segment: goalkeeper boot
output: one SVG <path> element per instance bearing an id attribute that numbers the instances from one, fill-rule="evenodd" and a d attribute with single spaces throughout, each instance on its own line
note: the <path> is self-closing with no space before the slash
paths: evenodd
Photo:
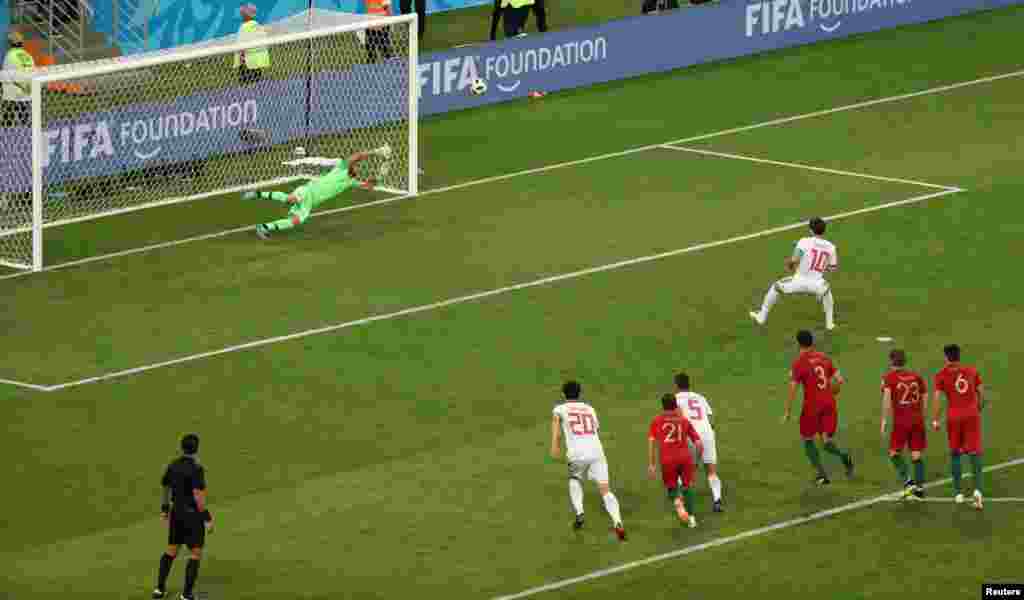
<path id="1" fill-rule="evenodd" d="M 257 236 L 264 240 L 269 238 L 271 230 L 264 224 L 256 225 L 255 231 Z"/>
<path id="2" fill-rule="evenodd" d="M 823 475 L 819 475 L 814 482 L 817 486 L 825 486 L 831 483 L 828 477 Z"/>

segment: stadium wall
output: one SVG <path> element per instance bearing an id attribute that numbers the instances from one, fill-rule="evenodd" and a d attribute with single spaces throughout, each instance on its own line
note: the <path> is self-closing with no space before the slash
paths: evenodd
<path id="1" fill-rule="evenodd" d="M 435 53 L 420 58 L 419 76 L 421 115 L 442 113 L 521 98 L 531 91 L 558 91 L 748 55 L 1024 3 L 1018 0 L 732 0 L 715 5 L 611 21 L 597 26 L 578 28 Z M 488 93 L 477 97 L 468 93 L 470 84 L 477 76 L 488 82 Z"/>
<path id="2" fill-rule="evenodd" d="M 0 2 L 0 46 L 5 54 L 8 49 L 7 38 L 7 34 L 11 19 L 10 8 L 9 2 L 5 1 Z"/>
<path id="3" fill-rule="evenodd" d="M 121 5 L 119 18 L 129 23 L 135 22 L 140 24 L 149 19 L 149 50 L 169 48 L 208 40 L 237 32 L 241 22 L 238 10 L 243 1 L 177 0 L 142 0 L 137 3 L 128 2 Z M 243 0 L 256 6 L 258 19 L 262 22 L 268 23 L 298 14 L 312 7 L 323 9 L 362 13 L 365 9 L 365 0 L 281 0 Z M 94 28 L 111 38 L 114 29 L 113 2 L 108 0 L 95 2 Z M 436 12 L 489 3 L 490 0 L 428 0 L 427 12 Z M 145 50 L 144 48 L 124 47 L 121 52 L 131 54 Z M 399 0 L 393 0 L 393 11 L 399 11 Z M 7 0 L 3 0 L 0 4 L 6 4 Z M 125 13 L 134 9 L 132 14 Z"/>

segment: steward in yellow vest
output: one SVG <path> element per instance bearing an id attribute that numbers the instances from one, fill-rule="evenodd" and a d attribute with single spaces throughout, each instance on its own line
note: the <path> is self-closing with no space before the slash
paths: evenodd
<path id="1" fill-rule="evenodd" d="M 2 125 L 8 127 L 29 125 L 31 113 L 31 88 L 28 82 L 5 80 L 2 86 L 3 105 L 2 120 Z M 21 33 L 11 30 L 8 34 L 9 49 L 5 57 L 3 67 L 4 71 L 10 71 L 31 72 L 35 66 L 34 58 L 24 48 L 24 39 Z"/>
<path id="2" fill-rule="evenodd" d="M 492 16 L 490 39 L 495 40 L 498 22 L 503 19 L 505 38 L 511 38 L 521 35 L 531 8 L 536 0 L 494 0 L 494 10 Z"/>
<path id="3" fill-rule="evenodd" d="M 234 67 L 238 69 L 240 82 L 244 84 L 254 83 L 262 79 L 263 73 L 271 65 L 269 50 L 265 48 L 252 48 L 247 50 L 236 53 L 234 57 Z M 267 36 L 265 28 L 255 19 L 256 7 L 251 4 L 246 4 L 239 9 L 243 22 L 238 32 L 238 41 L 250 41 Z"/>

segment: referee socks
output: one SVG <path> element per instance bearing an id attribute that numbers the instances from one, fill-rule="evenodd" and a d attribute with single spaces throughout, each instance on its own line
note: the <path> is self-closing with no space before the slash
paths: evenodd
<path id="1" fill-rule="evenodd" d="M 162 591 L 166 590 L 166 581 L 168 577 L 175 559 L 176 558 L 165 553 L 161 554 L 158 576 L 157 589 Z"/>
<path id="2" fill-rule="evenodd" d="M 186 568 L 185 586 L 183 594 L 186 598 L 193 598 L 193 590 L 195 582 L 198 576 L 200 561 L 193 558 L 188 561 Z"/>

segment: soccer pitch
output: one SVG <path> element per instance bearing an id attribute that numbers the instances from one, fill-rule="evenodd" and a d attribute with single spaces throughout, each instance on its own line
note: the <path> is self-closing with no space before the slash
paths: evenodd
<path id="1" fill-rule="evenodd" d="M 878 382 L 889 347 L 875 338 L 889 335 L 929 377 L 941 364 L 941 345 L 956 340 L 981 370 L 993 401 L 985 423 L 988 496 L 1024 497 L 1017 462 L 1024 454 L 1009 374 L 1024 327 L 1013 260 L 1024 252 L 1024 210 L 1017 201 L 1024 73 L 1011 52 L 1024 20 L 1024 9 L 1010 9 L 587 89 L 448 116 L 422 123 L 426 194 L 414 199 L 365 195 L 371 206 L 322 214 L 291 235 L 263 242 L 247 231 L 221 233 L 278 213 L 229 196 L 48 231 L 48 272 L 0 280 L 6 292 L 4 380 L 37 386 L 0 385 L 9 494 L 4 494 L 3 592 L 11 597 L 143 597 L 151 589 L 164 533 L 157 517 L 159 472 L 183 432 L 199 432 L 218 530 L 209 539 L 198 588 L 211 599 L 267 597 L 491 598 L 526 593 L 540 597 L 718 597 L 741 588 L 772 595 L 850 598 L 905 595 L 908 590 L 945 598 L 974 596 L 983 582 L 1019 580 L 1024 503 L 990 503 L 982 513 L 938 502 L 908 506 L 881 499 L 899 487 L 878 433 Z M 698 529 L 682 530 L 645 467 L 646 427 L 676 370 L 685 369 L 714 406 L 727 513 L 713 516 L 703 477 L 698 477 Z M 832 462 L 833 486 L 815 489 L 793 424 L 779 425 L 795 329 L 812 326 L 849 380 L 840 397 L 841 440 L 859 463 L 856 477 L 847 481 Z M 563 465 L 545 461 L 550 409 L 567 377 L 579 378 L 601 418 L 612 478 L 630 537 L 624 545 L 613 540 L 594 487 L 586 487 L 587 529 L 571 531 Z M 763 329 L 748 318 L 811 215 L 836 216 L 828 235 L 839 247 L 843 270 L 832 278 L 840 328 L 825 336 L 819 306 L 810 298 L 786 297 Z M 949 495 L 943 434 L 931 434 L 926 460 L 934 498 Z M 171 576 L 173 593 L 179 591 L 184 559 Z"/>

